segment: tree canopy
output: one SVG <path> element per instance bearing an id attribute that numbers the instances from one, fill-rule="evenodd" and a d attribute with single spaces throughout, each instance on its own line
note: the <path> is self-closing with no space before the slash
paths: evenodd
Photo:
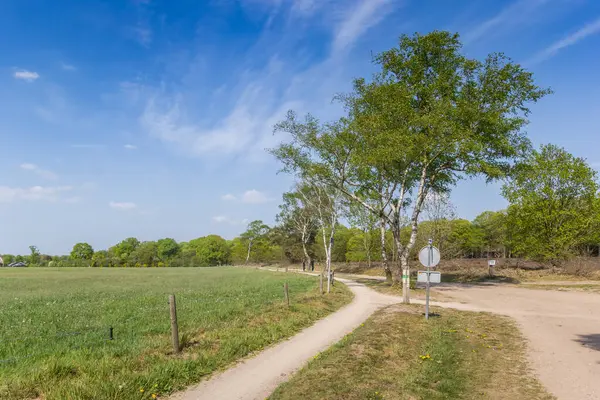
<path id="1" fill-rule="evenodd" d="M 73 248 L 70 255 L 72 259 L 79 260 L 91 260 L 94 254 L 94 251 L 91 245 L 87 243 L 76 243 Z"/>
<path id="2" fill-rule="evenodd" d="M 508 210 L 508 217 L 512 232 L 512 242 L 516 252 L 528 255 L 533 258 L 558 262 L 568 257 L 578 243 L 585 241 L 598 217 L 598 206 L 596 172 L 588 166 L 585 160 L 575 157 L 563 149 L 553 145 L 545 145 L 538 151 L 533 151 L 516 169 L 513 179 L 506 183 L 503 189 L 503 194 L 511 204 Z"/>
<path id="3" fill-rule="evenodd" d="M 338 96 L 348 113 L 337 121 L 322 123 L 309 114 L 303 120 L 292 111 L 274 129 L 289 135 L 291 139 L 271 151 L 283 164 L 283 170 L 311 182 L 317 182 L 345 195 L 348 201 L 358 203 L 381 219 L 391 228 L 398 255 L 395 280 L 408 275 L 408 261 L 417 237 L 420 215 L 429 192 L 446 193 L 463 177 L 480 175 L 489 180 L 505 177 L 514 163 L 530 151 L 530 143 L 522 129 L 527 122 L 528 104 L 537 101 L 551 91 L 535 86 L 531 73 L 501 54 L 491 54 L 483 61 L 467 58 L 461 52 L 462 45 L 457 34 L 435 31 L 426 35 L 401 36 L 398 46 L 376 56 L 374 62 L 380 69 L 369 82 L 363 78 L 355 79 L 352 93 Z M 411 229 L 407 243 L 401 240 L 401 230 L 407 223 Z M 407 297 L 408 281 L 406 277 L 403 282 Z"/>

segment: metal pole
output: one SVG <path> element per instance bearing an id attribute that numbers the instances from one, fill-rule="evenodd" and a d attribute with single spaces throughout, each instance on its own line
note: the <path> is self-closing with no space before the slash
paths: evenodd
<path id="1" fill-rule="evenodd" d="M 429 239 L 429 243 L 428 248 L 429 246 L 428 257 L 427 268 L 426 295 L 426 308 L 425 317 L 427 321 L 429 318 L 429 308 L 430 286 L 430 267 L 432 260 L 432 239 Z"/>

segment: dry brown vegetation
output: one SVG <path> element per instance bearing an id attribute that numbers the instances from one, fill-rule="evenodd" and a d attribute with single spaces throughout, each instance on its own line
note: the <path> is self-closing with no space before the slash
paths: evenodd
<path id="1" fill-rule="evenodd" d="M 498 259 L 495 269 L 496 279 L 516 283 L 539 280 L 553 280 L 557 281 L 580 280 L 600 280 L 600 257 L 580 257 L 563 263 L 560 267 L 554 267 L 533 261 L 514 258 L 510 259 Z M 475 282 L 489 279 L 487 259 L 453 259 L 451 260 L 442 260 L 437 270 L 443 273 L 443 280 L 447 282 Z M 340 263 L 334 265 L 334 269 L 338 272 L 364 275 L 383 276 L 383 268 L 377 263 L 372 263 L 371 268 L 365 263 Z M 416 262 L 412 267 L 414 271 L 421 268 Z"/>

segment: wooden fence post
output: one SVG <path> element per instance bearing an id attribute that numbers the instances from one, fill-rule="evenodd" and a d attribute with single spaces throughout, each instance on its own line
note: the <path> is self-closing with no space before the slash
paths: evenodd
<path id="1" fill-rule="evenodd" d="M 177 317 L 176 304 L 175 295 L 170 295 L 169 298 L 170 311 L 172 340 L 173 349 L 175 353 L 179 353 L 180 351 L 179 339 L 178 326 Z"/>
<path id="2" fill-rule="evenodd" d="M 286 282 L 284 285 L 284 295 L 286 303 L 288 307 L 290 306 L 289 291 L 288 283 Z"/>
<path id="3" fill-rule="evenodd" d="M 322 296 L 324 294 L 323 287 L 323 271 L 321 271 L 320 278 L 319 286 L 320 288 L 320 292 Z"/>

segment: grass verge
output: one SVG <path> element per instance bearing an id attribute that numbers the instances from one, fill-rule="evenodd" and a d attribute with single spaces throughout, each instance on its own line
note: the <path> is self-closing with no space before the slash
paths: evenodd
<path id="1" fill-rule="evenodd" d="M 328 350 L 320 354 L 288 382 L 280 386 L 269 399 L 273 400 L 296 399 L 342 399 L 346 400 L 415 399 L 553 399 L 530 373 L 527 366 L 524 342 L 518 330 L 510 319 L 489 314 L 435 309 L 441 316 L 425 321 L 422 315 L 422 307 L 395 305 L 379 311 L 351 334 Z"/>
<path id="2" fill-rule="evenodd" d="M 215 268 L 133 269 L 0 269 L 0 399 L 153 399 L 183 388 L 249 354 L 290 336 L 350 301 L 353 294 L 343 285 L 336 285 L 332 294 L 325 296 L 319 295 L 317 278 L 293 274 L 277 273 L 230 267 Z M 176 293 L 182 352 L 175 356 L 170 345 L 170 325 L 167 296 Z M 285 306 L 283 299 L 283 282 L 289 282 L 291 307 Z M 109 327 L 113 327 L 114 340 L 108 340 Z"/>

